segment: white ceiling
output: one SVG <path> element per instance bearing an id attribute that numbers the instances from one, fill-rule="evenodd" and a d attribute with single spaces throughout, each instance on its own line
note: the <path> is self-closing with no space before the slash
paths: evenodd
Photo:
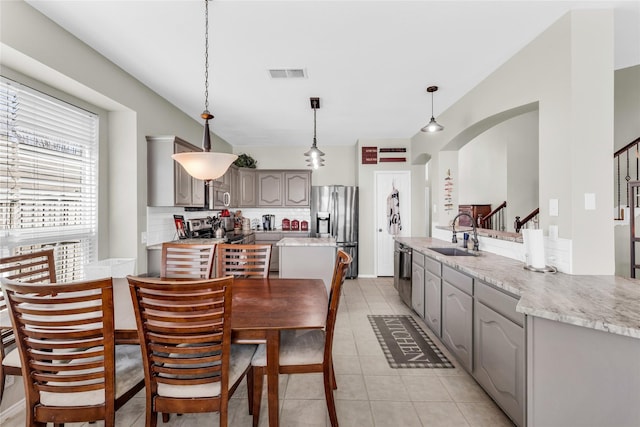
<path id="1" fill-rule="evenodd" d="M 640 1 L 604 2 L 584 1 L 268 1 L 216 0 L 209 3 L 210 31 L 210 110 L 216 117 L 212 130 L 233 145 L 311 145 L 314 119 L 308 97 L 321 97 L 321 108 L 317 111 L 318 145 L 354 145 L 359 138 L 409 138 L 426 124 L 431 114 L 431 99 L 425 88 L 432 84 L 441 88 L 434 96 L 434 110 L 436 117 L 570 9 L 615 7 L 615 69 L 640 64 Z M 90 1 L 26 0 L 30 4 L 192 117 L 198 120 L 204 106 L 204 0 L 145 1 L 94 0 Z M 267 69 L 282 68 L 305 68 L 308 78 L 271 80 Z"/>

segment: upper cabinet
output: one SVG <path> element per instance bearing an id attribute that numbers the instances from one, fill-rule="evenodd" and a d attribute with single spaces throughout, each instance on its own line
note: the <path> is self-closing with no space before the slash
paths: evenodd
<path id="1" fill-rule="evenodd" d="M 289 207 L 310 207 L 311 171 L 284 171 L 284 206 Z"/>
<path id="2" fill-rule="evenodd" d="M 288 171 L 278 170 L 258 170 L 256 173 L 257 197 L 256 207 L 310 207 L 311 172 L 304 170 L 292 170 Z"/>
<path id="3" fill-rule="evenodd" d="M 256 170 L 247 168 L 239 168 L 238 173 L 238 185 L 235 192 L 236 194 L 235 200 L 237 200 L 237 207 L 256 207 Z"/>
<path id="4" fill-rule="evenodd" d="M 257 171 L 257 178 L 258 191 L 257 204 L 258 207 L 278 207 L 283 206 L 283 184 L 282 171 Z"/>
<path id="5" fill-rule="evenodd" d="M 205 201 L 205 187 L 204 182 L 191 177 L 181 165 L 172 159 L 172 154 L 186 152 L 201 151 L 199 148 L 175 136 L 147 136 L 147 198 L 147 206 L 203 206 Z"/>

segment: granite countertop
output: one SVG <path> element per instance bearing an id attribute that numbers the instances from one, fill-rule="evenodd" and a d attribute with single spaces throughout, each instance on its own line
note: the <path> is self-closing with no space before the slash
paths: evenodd
<path id="1" fill-rule="evenodd" d="M 191 238 L 189 239 L 182 239 L 171 241 L 173 243 L 196 244 L 213 244 L 224 243 L 228 242 L 226 238 Z M 147 250 L 162 250 L 162 243 L 147 246 Z"/>
<path id="2" fill-rule="evenodd" d="M 302 237 L 296 238 L 292 237 L 290 238 L 284 238 L 277 242 L 276 246 L 293 246 L 297 247 L 310 246 L 329 246 L 334 247 L 336 246 L 336 242 L 335 238 L 331 237 L 325 238 L 318 238 Z"/>
<path id="3" fill-rule="evenodd" d="M 430 250 L 429 247 L 453 247 L 457 245 L 437 239 L 414 237 L 409 238 L 399 237 L 395 240 L 407 245 L 441 262 L 506 291 L 520 298 L 516 311 L 529 315 L 640 339 L 640 281 L 616 276 L 602 276 L 538 273 L 524 269 L 521 262 L 487 252 L 480 251 L 480 255 L 475 257 L 470 256 L 458 257 L 446 256 Z"/>

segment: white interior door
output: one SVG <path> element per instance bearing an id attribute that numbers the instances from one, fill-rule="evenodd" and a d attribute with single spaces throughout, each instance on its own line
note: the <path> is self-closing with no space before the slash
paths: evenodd
<path id="1" fill-rule="evenodd" d="M 408 237 L 411 236 L 411 176 L 409 171 L 377 171 L 375 174 L 375 186 L 376 192 L 375 196 L 376 216 L 375 224 L 376 244 L 376 276 L 393 276 L 393 264 L 394 236 L 389 230 L 389 218 L 387 206 L 387 200 L 394 188 L 398 190 L 400 223 L 401 228 L 396 235 Z"/>

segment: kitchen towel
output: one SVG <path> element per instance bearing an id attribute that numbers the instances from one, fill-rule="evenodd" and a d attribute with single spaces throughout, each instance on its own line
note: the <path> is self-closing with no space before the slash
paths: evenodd
<path id="1" fill-rule="evenodd" d="M 539 229 L 522 229 L 523 237 L 523 241 L 525 253 L 525 262 L 528 266 L 539 269 L 545 268 L 546 264 L 545 260 L 544 241 L 543 231 Z"/>
<path id="2" fill-rule="evenodd" d="M 393 236 L 398 235 L 402 228 L 400 218 L 399 205 L 399 192 L 394 186 L 391 193 L 387 198 L 387 219 L 388 233 Z"/>

